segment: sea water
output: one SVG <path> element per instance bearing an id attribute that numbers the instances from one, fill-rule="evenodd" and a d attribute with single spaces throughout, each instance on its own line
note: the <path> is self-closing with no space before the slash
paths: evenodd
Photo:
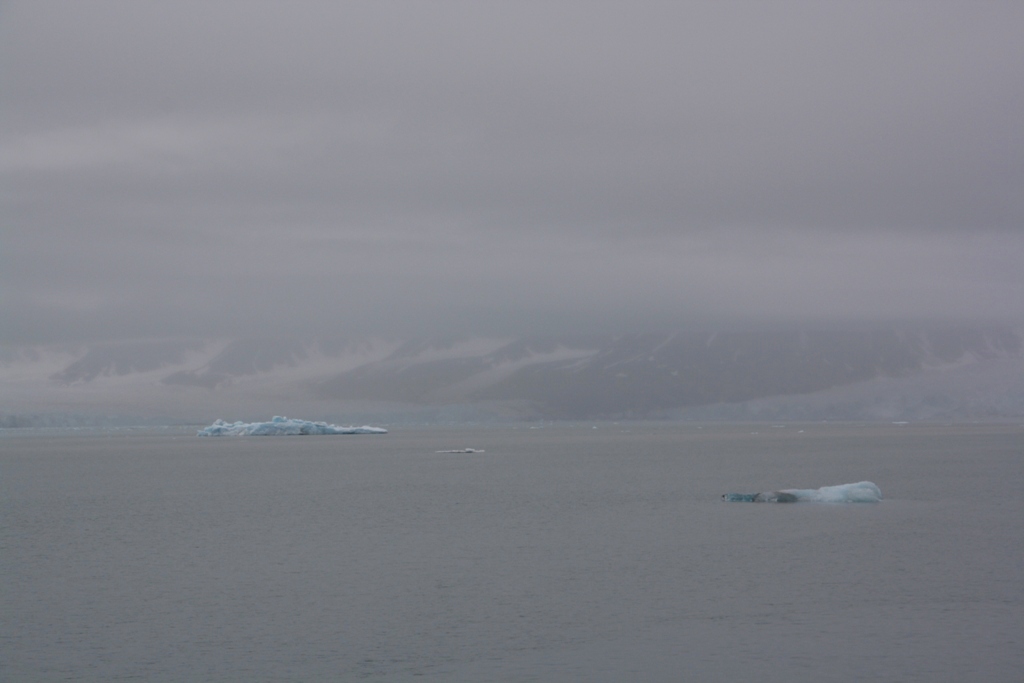
<path id="1" fill-rule="evenodd" d="M 5 432 L 0 439 L 0 681 L 558 681 L 1020 681 L 1024 665 L 1024 429 L 1019 425 L 722 425 L 598 423 L 448 428 L 394 428 L 382 435 L 197 438 L 194 430 L 108 433 Z M 876 504 L 743 505 L 721 502 L 722 492 L 815 488 L 864 480 L 878 483 L 884 499 Z"/>

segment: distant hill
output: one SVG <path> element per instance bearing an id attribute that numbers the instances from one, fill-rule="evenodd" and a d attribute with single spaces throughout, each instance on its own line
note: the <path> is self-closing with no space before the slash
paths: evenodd
<path id="1" fill-rule="evenodd" d="M 475 338 L 400 340 L 358 338 L 334 339 L 149 340 L 76 347 L 9 348 L 0 350 L 0 415 L 15 425 L 19 414 L 127 411 L 128 415 L 166 415 L 174 419 L 253 418 L 282 414 L 311 418 L 353 415 L 379 419 L 896 419 L 1015 419 L 1024 417 L 1024 356 L 1021 331 L 1005 326 L 912 326 L 826 328 L 784 328 L 738 331 L 508 339 Z"/>
<path id="2" fill-rule="evenodd" d="M 803 395 L 880 378 L 903 378 L 923 374 L 926 370 L 959 364 L 1021 357 L 1021 337 L 1009 329 L 960 328 L 839 330 L 823 331 L 791 330 L 689 334 L 639 334 L 605 338 L 517 340 L 485 353 L 459 354 L 455 342 L 405 345 L 388 357 L 326 380 L 316 387 L 323 397 L 429 402 L 515 401 L 529 405 L 537 417 L 560 419 L 629 418 L 661 417 L 683 408 L 738 403 L 775 396 Z"/>

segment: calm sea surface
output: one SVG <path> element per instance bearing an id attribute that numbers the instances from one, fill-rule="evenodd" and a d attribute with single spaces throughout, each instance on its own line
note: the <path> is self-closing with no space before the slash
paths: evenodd
<path id="1" fill-rule="evenodd" d="M 875 425 L 709 426 L 623 423 L 540 427 L 400 428 L 375 436 L 198 438 L 184 431 L 83 434 L 8 431 L 0 436 L 0 681 L 609 681 L 1021 681 L 1024 676 L 1024 426 Z M 720 493 L 816 487 L 862 480 L 877 482 L 885 498 L 880 504 L 750 504 L 721 502 Z M 466 447 L 486 450 L 476 454 L 441 454 L 434 451 Z"/>

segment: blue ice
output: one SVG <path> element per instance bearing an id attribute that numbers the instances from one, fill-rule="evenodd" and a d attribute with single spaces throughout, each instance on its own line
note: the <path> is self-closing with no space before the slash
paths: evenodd
<path id="1" fill-rule="evenodd" d="M 812 502 L 841 503 L 870 503 L 879 502 L 882 497 L 880 489 L 877 485 L 869 481 L 821 487 L 817 489 L 786 489 L 752 494 L 728 493 L 722 496 L 723 500 L 731 502 Z"/>
<path id="2" fill-rule="evenodd" d="M 368 434 L 379 434 L 388 433 L 385 429 L 367 426 L 357 427 L 344 427 L 323 422 L 315 422 L 276 416 L 269 422 L 260 422 L 246 423 L 242 422 L 228 423 L 219 419 L 209 426 L 198 431 L 198 436 L 268 436 L 313 435 Z"/>

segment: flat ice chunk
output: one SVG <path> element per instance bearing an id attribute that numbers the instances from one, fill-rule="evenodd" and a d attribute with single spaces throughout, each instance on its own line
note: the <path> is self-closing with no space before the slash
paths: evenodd
<path id="1" fill-rule="evenodd" d="M 247 423 L 242 422 L 228 423 L 219 419 L 209 426 L 198 431 L 198 436 L 268 436 L 313 435 L 370 434 L 382 434 L 388 431 L 384 429 L 370 426 L 354 427 L 344 427 L 322 422 L 315 422 L 276 416 L 269 422 L 261 422 Z"/>
<path id="2" fill-rule="evenodd" d="M 868 481 L 823 487 L 816 489 L 785 489 L 780 492 L 792 494 L 800 501 L 838 503 L 845 503 L 880 502 L 882 495 L 878 485 Z"/>
<path id="3" fill-rule="evenodd" d="M 789 489 L 751 494 L 729 493 L 722 496 L 723 500 L 731 502 L 774 502 L 779 503 L 802 502 L 849 503 L 872 503 L 881 501 L 881 491 L 877 485 L 869 481 L 823 487 L 816 489 Z"/>

